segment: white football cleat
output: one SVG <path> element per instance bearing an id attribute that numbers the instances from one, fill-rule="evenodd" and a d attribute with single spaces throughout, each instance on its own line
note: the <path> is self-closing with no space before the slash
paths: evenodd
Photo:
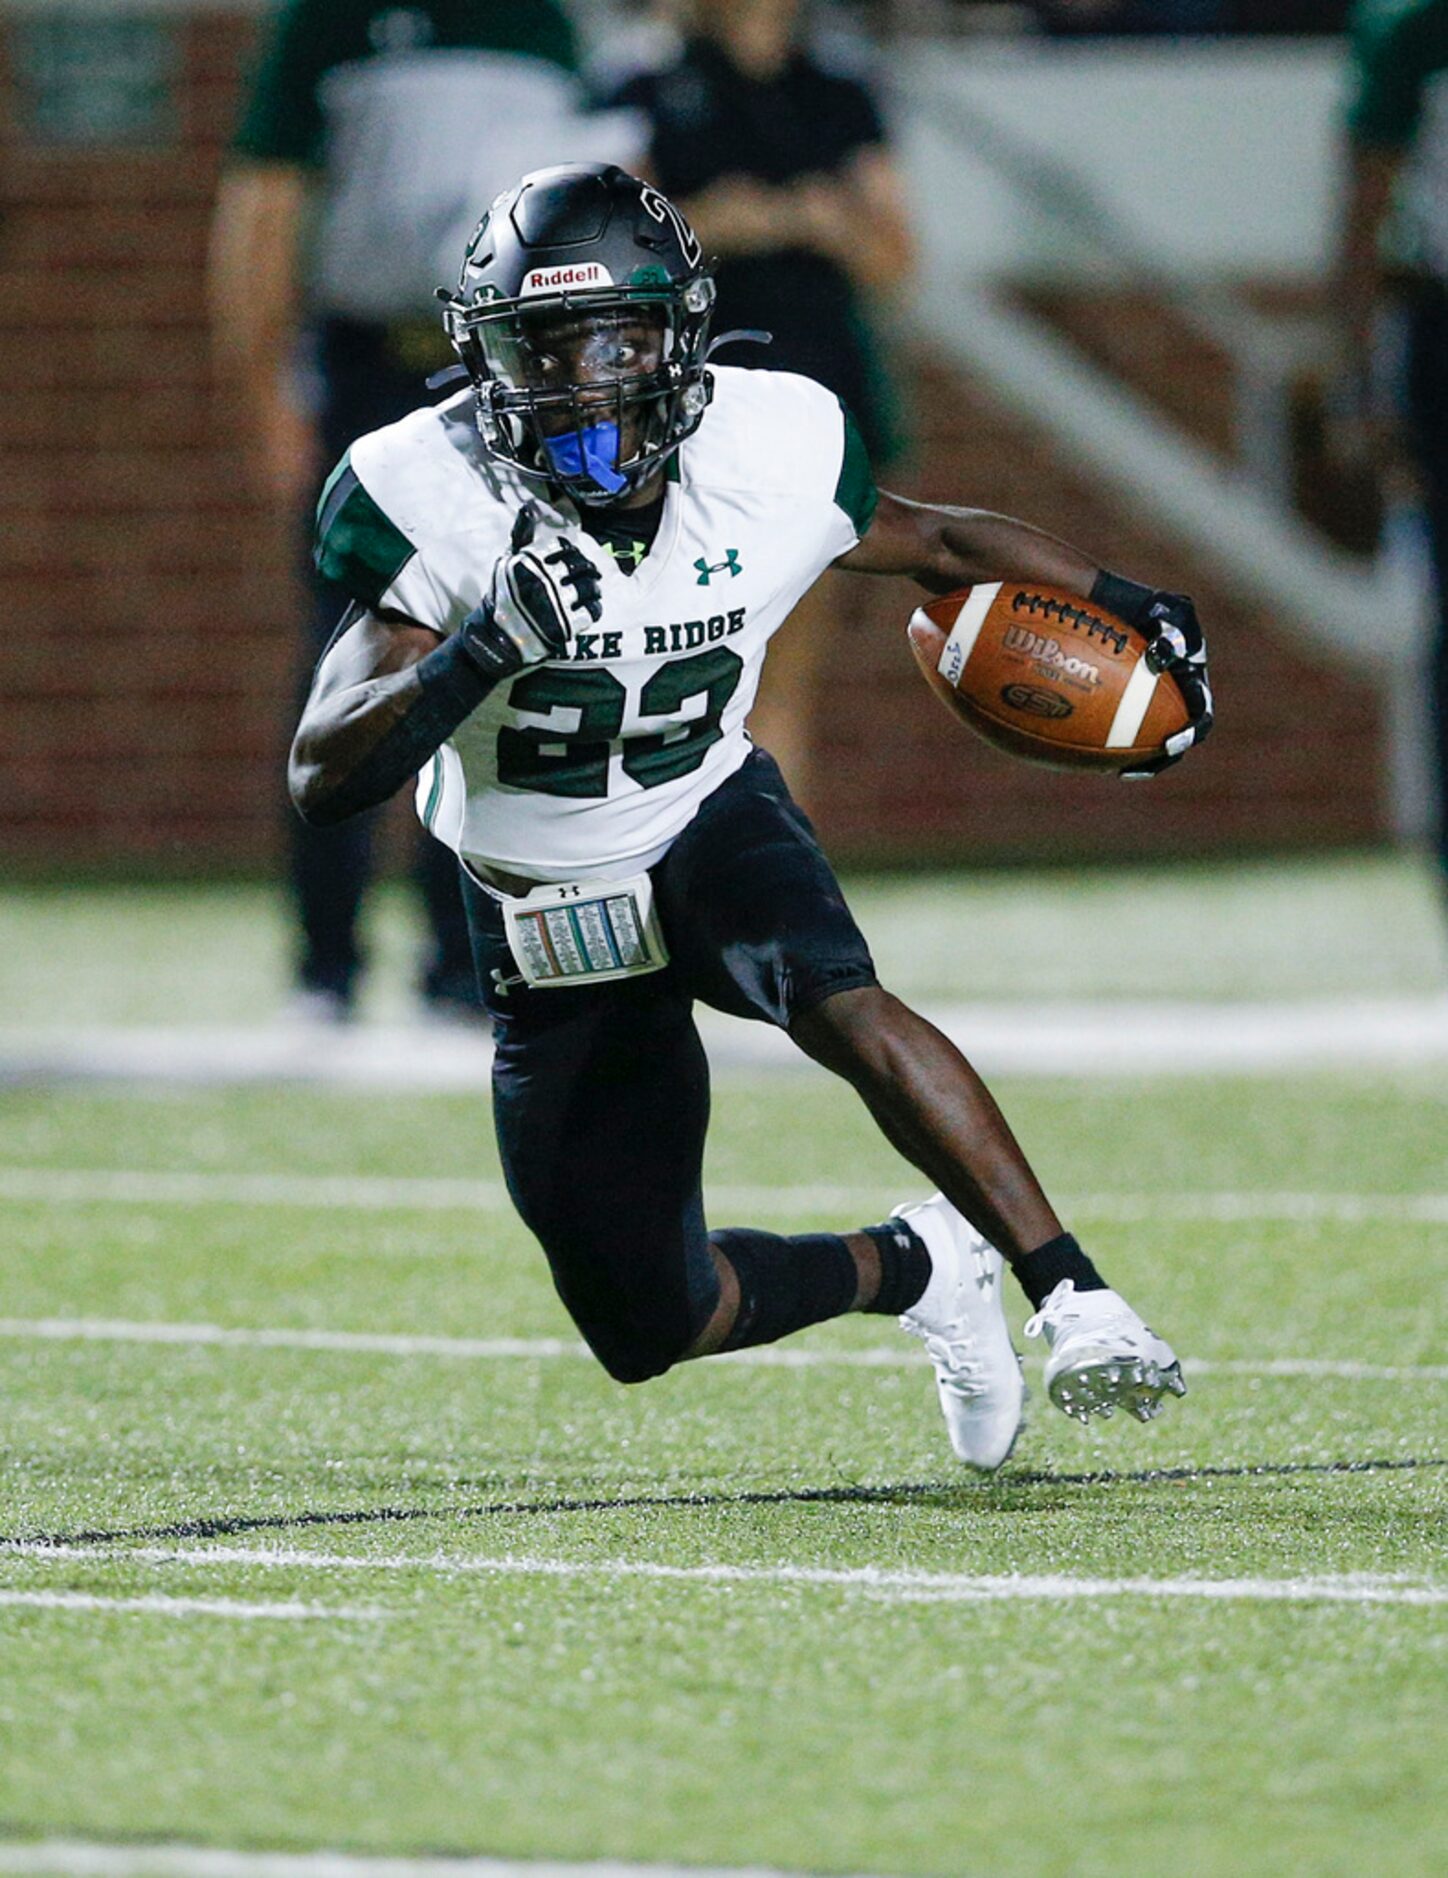
<path id="1" fill-rule="evenodd" d="M 1012 1346 L 1001 1290 L 1004 1262 L 998 1251 L 939 1193 L 922 1203 L 896 1208 L 892 1216 L 904 1220 L 923 1242 L 931 1259 L 931 1276 L 922 1297 L 899 1320 L 902 1329 L 922 1339 L 935 1369 L 938 1394 L 953 1451 L 964 1464 L 987 1473 L 999 1468 L 1009 1456 L 1022 1427 L 1025 1390 L 1019 1358 Z"/>
<path id="2" fill-rule="evenodd" d="M 1068 1278 L 1058 1284 L 1025 1326 L 1026 1337 L 1044 1336 L 1049 1350 L 1044 1376 L 1046 1390 L 1058 1408 L 1085 1424 L 1093 1413 L 1108 1419 L 1118 1405 L 1127 1408 L 1143 1423 L 1158 1414 L 1164 1394 L 1185 1395 L 1186 1387 L 1176 1354 L 1113 1289 L 1078 1292 Z"/>

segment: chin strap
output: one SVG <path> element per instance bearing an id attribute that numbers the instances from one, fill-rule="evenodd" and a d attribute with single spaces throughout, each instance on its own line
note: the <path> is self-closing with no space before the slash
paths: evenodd
<path id="1" fill-rule="evenodd" d="M 772 344 L 774 334 L 761 329 L 733 329 L 718 336 L 711 341 L 705 353 L 705 362 L 710 361 L 718 351 L 734 342 L 743 342 L 764 345 Z"/>
<path id="2" fill-rule="evenodd" d="M 469 378 L 467 368 L 459 362 L 444 367 L 430 374 L 425 381 L 425 388 L 430 391 Z"/>

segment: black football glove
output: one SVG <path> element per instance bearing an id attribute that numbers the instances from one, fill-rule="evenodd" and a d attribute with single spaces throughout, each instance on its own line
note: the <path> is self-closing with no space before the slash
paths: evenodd
<path id="1" fill-rule="evenodd" d="M 513 527 L 509 551 L 495 564 L 489 594 L 461 623 L 457 635 L 468 655 L 485 676 L 495 681 L 564 653 L 578 615 L 597 623 L 602 611 L 599 569 L 571 540 L 557 535 L 552 553 L 533 545 L 539 517 L 538 503 L 529 500 L 520 510 Z"/>
<path id="2" fill-rule="evenodd" d="M 1208 737 L 1214 721 L 1213 698 L 1208 672 L 1204 637 L 1192 600 L 1187 596 L 1149 588 L 1102 571 L 1093 586 L 1090 599 L 1144 634 L 1148 640 L 1146 660 L 1153 672 L 1169 672 L 1183 695 L 1191 722 L 1167 741 L 1164 755 L 1120 774 L 1124 780 L 1146 779 L 1179 762 L 1188 750 Z"/>

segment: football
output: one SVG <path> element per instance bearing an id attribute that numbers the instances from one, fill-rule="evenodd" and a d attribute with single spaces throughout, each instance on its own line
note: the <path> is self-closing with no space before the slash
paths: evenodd
<path id="1" fill-rule="evenodd" d="M 1157 674 L 1145 659 L 1145 635 L 1077 595 L 1036 583 L 984 582 L 933 600 L 915 611 L 907 627 L 912 650 L 931 687 L 956 714 L 989 742 L 1021 758 L 1058 767 L 1117 772 L 1161 755 L 1167 739 L 1187 726 L 1190 712 L 1171 674 Z"/>

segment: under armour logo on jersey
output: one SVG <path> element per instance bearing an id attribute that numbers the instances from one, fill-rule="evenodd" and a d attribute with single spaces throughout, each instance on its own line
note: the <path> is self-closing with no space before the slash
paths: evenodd
<path id="1" fill-rule="evenodd" d="M 737 549 L 730 548 L 725 550 L 726 558 L 718 563 L 710 564 L 702 557 L 697 558 L 693 564 L 698 572 L 697 585 L 708 586 L 713 574 L 727 571 L 732 578 L 743 572 Z"/>
<path id="2" fill-rule="evenodd" d="M 650 545 L 648 541 L 635 539 L 628 541 L 604 541 L 600 543 L 602 550 L 610 556 L 624 573 L 629 574 L 635 572 L 647 554 Z"/>

